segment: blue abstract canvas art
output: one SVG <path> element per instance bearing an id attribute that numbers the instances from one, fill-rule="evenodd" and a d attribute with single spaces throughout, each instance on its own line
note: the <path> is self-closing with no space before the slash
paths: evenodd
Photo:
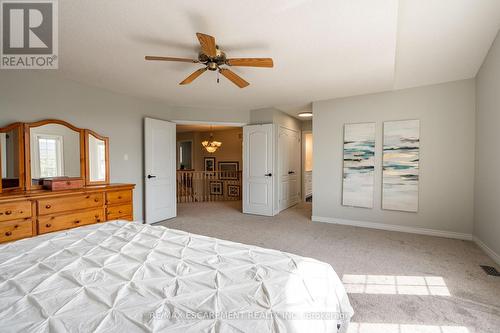
<path id="1" fill-rule="evenodd" d="M 384 123 L 383 164 L 383 190 L 382 209 L 414 212 L 418 212 L 419 175 L 420 125 L 419 120 L 407 120 L 403 121 L 392 121 Z"/>
<path id="2" fill-rule="evenodd" d="M 357 124 L 344 124 L 344 131 L 343 168 L 343 187 L 342 204 L 346 206 L 369 208 L 373 208 L 374 173 L 375 161 L 375 123 L 361 123 Z"/>

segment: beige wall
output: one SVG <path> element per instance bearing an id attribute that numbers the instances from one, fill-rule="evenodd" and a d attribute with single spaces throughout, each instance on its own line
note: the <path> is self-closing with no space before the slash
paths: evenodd
<path id="1" fill-rule="evenodd" d="M 222 142 L 222 146 L 214 153 L 209 153 L 202 147 L 201 142 L 209 138 L 211 132 L 185 132 L 177 134 L 177 141 L 188 140 L 193 140 L 193 166 L 196 171 L 204 171 L 204 157 L 215 157 L 217 166 L 220 161 L 228 161 L 232 162 L 235 161 L 239 162 L 240 170 L 242 166 L 242 128 L 235 128 L 237 129 L 222 130 L 213 132 L 214 136 L 214 140 Z"/>
<path id="2" fill-rule="evenodd" d="M 346 220 L 368 223 L 377 223 L 407 227 L 433 229 L 471 235 L 473 227 L 474 136 L 475 132 L 475 83 L 473 79 L 418 88 L 317 102 L 313 103 L 314 150 L 313 195 L 313 216 L 332 222 Z M 381 175 L 382 123 L 387 120 L 419 119 L 421 124 L 420 205 L 418 213 L 411 213 L 381 210 Z M 376 137 L 374 209 L 368 209 L 341 206 L 343 153 L 343 127 L 345 123 L 376 122 Z"/>
<path id="3" fill-rule="evenodd" d="M 475 185 L 475 220 L 474 233 L 479 241 L 490 249 L 490 253 L 500 265 L 500 207 L 499 203 L 500 193 L 500 158 L 499 149 L 500 107 L 500 35 L 498 35 L 477 77 L 476 93 L 477 109 L 476 134 L 476 162 Z"/>
<path id="4" fill-rule="evenodd" d="M 302 131 L 312 131 L 312 119 L 310 119 L 308 120 L 302 121 Z"/>

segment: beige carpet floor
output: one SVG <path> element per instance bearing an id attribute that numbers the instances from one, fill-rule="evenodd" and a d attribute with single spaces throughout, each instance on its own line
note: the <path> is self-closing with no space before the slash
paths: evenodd
<path id="1" fill-rule="evenodd" d="M 395 232 L 311 222 L 311 204 L 302 204 L 291 208 L 272 218 L 241 214 L 240 202 L 207 203 L 179 204 L 177 218 L 159 223 L 164 226 L 203 235 L 280 250 L 314 258 L 331 264 L 341 279 L 348 282 L 349 296 L 355 312 L 349 333 L 379 333 L 500 333 L 500 277 L 487 276 L 478 265 L 482 264 L 495 265 L 473 242 Z M 435 277 L 434 281 L 424 277 Z"/>

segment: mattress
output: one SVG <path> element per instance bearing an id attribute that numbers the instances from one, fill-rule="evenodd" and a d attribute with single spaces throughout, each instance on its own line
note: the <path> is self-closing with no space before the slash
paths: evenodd
<path id="1" fill-rule="evenodd" d="M 0 332 L 256 332 L 345 332 L 353 312 L 343 285 L 330 265 L 316 260 L 291 254 L 188 233 L 168 228 L 121 221 L 112 221 L 49 234 L 0 245 Z"/>

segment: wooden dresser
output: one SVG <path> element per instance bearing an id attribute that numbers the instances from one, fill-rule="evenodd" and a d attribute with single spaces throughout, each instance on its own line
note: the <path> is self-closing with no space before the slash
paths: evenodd
<path id="1" fill-rule="evenodd" d="M 0 242 L 6 242 L 37 235 L 106 221 L 120 219 L 133 221 L 133 193 L 134 185 L 126 184 L 110 184 L 106 185 L 90 186 L 77 190 L 55 192 L 40 190 L 5 193 L 0 194 Z"/>
<path id="2" fill-rule="evenodd" d="M 16 122 L 0 129 L 0 243 L 76 227 L 118 219 L 133 221 L 133 184 L 110 184 L 109 138 L 88 129 L 79 128 L 62 120 L 47 119 L 28 123 Z"/>

